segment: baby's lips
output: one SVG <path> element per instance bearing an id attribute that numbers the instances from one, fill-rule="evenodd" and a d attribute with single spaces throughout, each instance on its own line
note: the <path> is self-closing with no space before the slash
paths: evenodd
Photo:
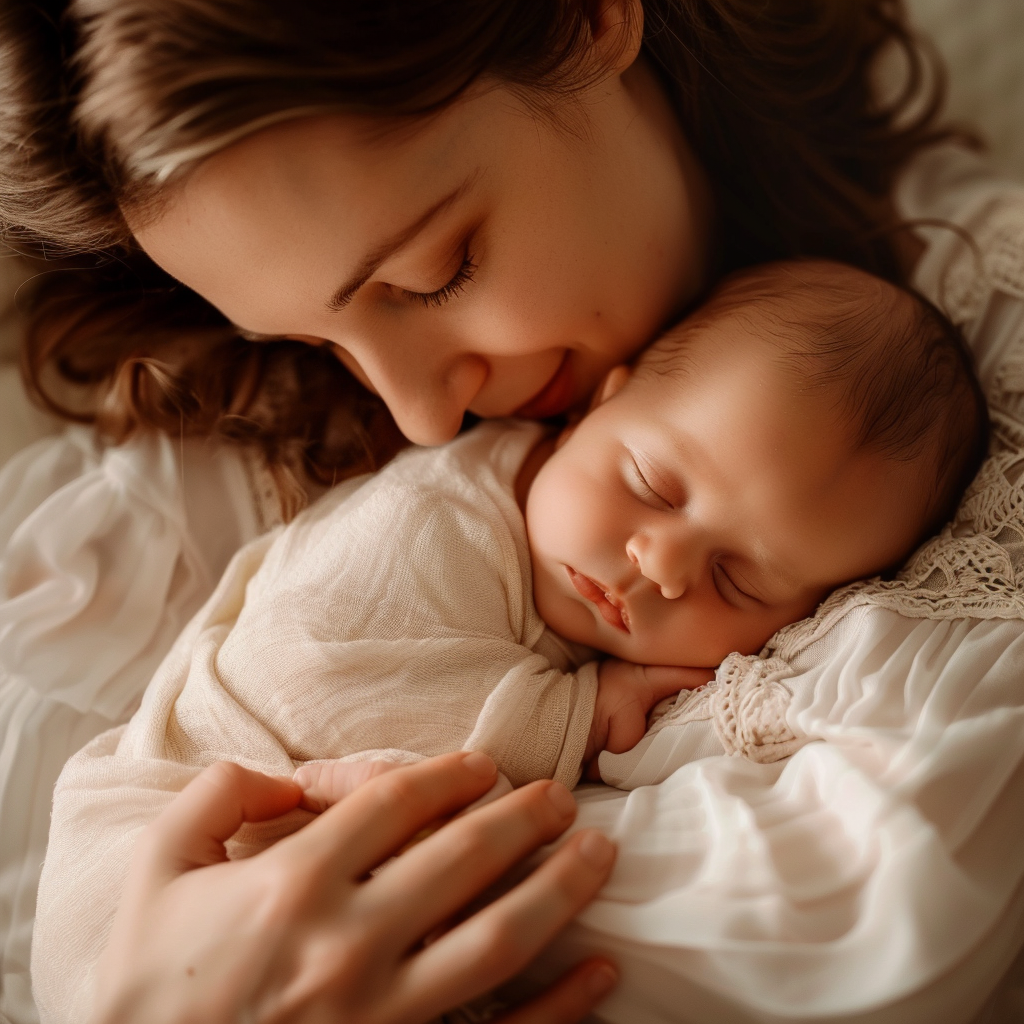
<path id="1" fill-rule="evenodd" d="M 627 633 L 631 632 L 625 611 L 611 594 L 598 585 L 595 581 L 569 566 L 565 567 L 573 586 L 580 595 L 594 604 L 605 621 L 614 628 Z"/>
<path id="2" fill-rule="evenodd" d="M 631 623 L 629 614 L 627 608 L 623 605 L 618 608 L 619 613 L 627 632 L 631 632 Z"/>

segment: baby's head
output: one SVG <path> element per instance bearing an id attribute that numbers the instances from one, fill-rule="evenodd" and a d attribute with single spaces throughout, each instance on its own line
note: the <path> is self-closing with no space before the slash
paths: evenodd
<path id="1" fill-rule="evenodd" d="M 715 667 L 729 652 L 756 653 L 776 630 L 809 614 L 834 587 L 896 566 L 948 517 L 984 455 L 988 414 L 967 353 L 954 328 L 926 302 L 864 272 L 824 260 L 769 264 L 733 275 L 692 315 L 645 351 L 633 370 L 619 366 L 605 381 L 589 414 L 563 439 L 532 482 L 526 504 L 536 605 L 545 622 L 565 636 L 629 661 Z"/>

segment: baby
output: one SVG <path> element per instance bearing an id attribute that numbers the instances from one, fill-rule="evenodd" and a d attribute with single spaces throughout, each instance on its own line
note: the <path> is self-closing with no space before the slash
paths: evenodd
<path id="1" fill-rule="evenodd" d="M 244 548 L 163 662 L 130 724 L 99 736 L 67 763 L 56 788 L 48 852 L 40 886 L 32 971 L 40 1005 L 63 1008 L 59 1019 L 86 1019 L 91 969 L 103 948 L 137 834 L 204 766 L 224 758 L 273 774 L 291 774 L 298 763 L 339 758 L 409 760 L 457 749 L 483 749 L 514 786 L 548 776 L 575 785 L 584 764 L 602 749 L 622 751 L 640 741 L 649 708 L 668 693 L 706 681 L 729 652 L 755 653 L 778 628 L 808 614 L 836 585 L 895 566 L 949 515 L 985 452 L 986 407 L 957 334 L 933 308 L 884 282 L 838 264 L 811 261 L 770 265 L 735 275 L 716 290 L 705 305 L 645 352 L 634 367 L 613 369 L 581 423 L 551 438 L 535 423 L 485 423 L 440 449 L 410 449 L 374 476 L 338 486 L 285 528 Z M 274 822 L 244 826 L 228 846 L 232 857 L 250 854 L 302 824 L 309 812 L 298 810 Z"/>
<path id="2" fill-rule="evenodd" d="M 953 329 L 932 307 L 880 280 L 836 263 L 811 261 L 774 264 L 732 276 L 698 311 L 644 352 L 636 366 L 611 371 L 582 421 L 553 438 L 535 423 L 484 423 L 441 449 L 409 449 L 376 475 L 337 487 L 282 531 L 245 548 L 157 673 L 141 710 L 119 741 L 118 754 L 159 758 L 199 768 L 220 757 L 287 774 L 296 762 L 349 757 L 408 760 L 461 748 L 487 751 L 515 786 L 545 776 L 574 786 L 584 765 L 603 749 L 619 753 L 640 741 L 651 706 L 667 695 L 706 682 L 729 652 L 756 653 L 777 629 L 807 615 L 837 585 L 894 567 L 948 516 L 985 452 L 986 412 L 967 354 Z"/>
<path id="3" fill-rule="evenodd" d="M 755 654 L 780 627 L 804 617 L 837 585 L 894 568 L 949 517 L 987 449 L 987 408 L 956 330 L 936 311 L 909 294 L 849 267 L 819 261 L 768 265 L 736 275 L 719 287 L 706 304 L 642 355 L 636 367 L 612 370 L 583 421 L 554 440 L 544 439 L 526 459 L 515 485 L 526 517 L 536 607 L 543 620 L 560 635 L 633 663 L 716 667 L 728 653 Z M 641 738 L 651 690 L 638 688 L 635 666 L 603 662 L 586 756 L 629 748 Z"/>

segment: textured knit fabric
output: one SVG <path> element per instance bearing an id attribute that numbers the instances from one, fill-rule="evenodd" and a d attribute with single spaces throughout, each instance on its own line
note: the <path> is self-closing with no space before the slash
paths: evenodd
<path id="1" fill-rule="evenodd" d="M 514 785 L 549 776 L 575 786 L 588 735 L 597 687 L 596 663 L 578 664 L 592 652 L 566 644 L 547 629 L 533 607 L 530 562 L 523 520 L 512 493 L 515 474 L 539 433 L 537 426 L 485 424 L 442 449 L 413 449 L 374 477 L 338 486 L 290 525 L 253 542 L 236 555 L 213 595 L 185 630 L 161 666 L 129 726 L 100 736 L 69 762 L 57 786 L 47 859 L 41 882 L 32 976 L 43 1021 L 87 1020 L 92 970 L 107 933 L 136 835 L 199 770 L 222 757 L 274 774 L 289 774 L 302 761 L 353 756 L 409 760 L 459 749 L 485 750 Z M 233 842 L 233 856 L 250 854 L 309 819 L 302 811 L 269 826 L 247 828 Z"/>

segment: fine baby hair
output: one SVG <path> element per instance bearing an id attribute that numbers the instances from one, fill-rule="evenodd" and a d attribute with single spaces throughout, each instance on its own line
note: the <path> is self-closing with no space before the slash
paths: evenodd
<path id="1" fill-rule="evenodd" d="M 736 272 L 718 286 L 703 306 L 639 357 L 638 372 L 685 373 L 687 341 L 727 317 L 737 317 L 777 350 L 777 359 L 792 381 L 795 393 L 825 395 L 847 425 L 854 450 L 871 451 L 895 461 L 928 460 L 932 486 L 919 540 L 934 532 L 951 517 L 964 490 L 976 474 L 987 451 L 989 426 L 986 402 L 974 372 L 971 355 L 957 328 L 932 304 L 916 294 L 850 266 L 823 260 L 779 261 Z"/>

